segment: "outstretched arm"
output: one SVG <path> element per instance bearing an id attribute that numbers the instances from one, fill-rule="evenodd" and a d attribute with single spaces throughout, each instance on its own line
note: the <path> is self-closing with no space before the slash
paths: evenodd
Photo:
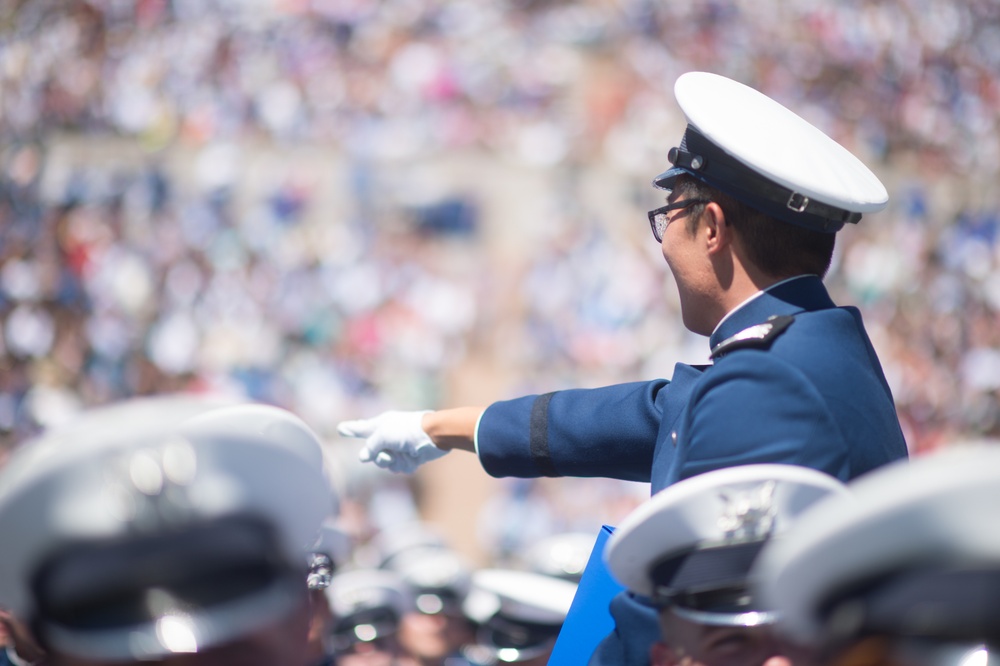
<path id="1" fill-rule="evenodd" d="M 674 373 L 683 381 L 654 380 L 590 389 L 573 389 L 494 402 L 487 407 L 473 406 L 431 411 L 409 412 L 387 411 L 371 419 L 343 422 L 337 427 L 341 435 L 366 438 L 359 458 L 394 472 L 411 473 L 421 464 L 440 457 L 454 448 L 477 453 L 486 472 L 495 477 L 596 476 L 649 482 L 658 435 L 663 428 L 670 428 L 687 402 L 692 383 L 701 375 L 701 369 L 679 364 Z"/>

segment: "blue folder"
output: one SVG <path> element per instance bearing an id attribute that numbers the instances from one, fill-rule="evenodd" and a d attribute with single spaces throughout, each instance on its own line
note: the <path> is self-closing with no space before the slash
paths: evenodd
<path id="1" fill-rule="evenodd" d="M 600 530 L 595 544 L 581 579 L 575 596 L 548 663 L 551 666 L 582 666 L 587 664 L 596 647 L 614 628 L 614 622 L 609 610 L 610 600 L 625 588 L 613 579 L 606 567 L 603 557 L 604 546 L 614 529 L 605 524 Z"/>

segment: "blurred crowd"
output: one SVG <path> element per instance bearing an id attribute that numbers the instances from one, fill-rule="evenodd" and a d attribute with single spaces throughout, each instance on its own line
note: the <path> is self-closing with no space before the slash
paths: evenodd
<path id="1" fill-rule="evenodd" d="M 701 2 L 511 0 L 472 2 L 433 0 L 4 0 L 0 5 L 0 429 L 5 447 L 85 406 L 127 396 L 181 390 L 227 392 L 290 408 L 326 435 L 340 419 L 388 408 L 448 407 L 451 377 L 479 359 L 492 359 L 514 379 L 495 396 L 666 375 L 675 361 L 706 361 L 706 342 L 684 332 L 658 249 L 648 236 L 644 210 L 656 205 L 649 182 L 684 129 L 670 92 L 677 74 L 698 68 L 734 77 L 784 102 L 863 157 L 890 187 L 891 207 L 844 234 L 829 282 L 839 301 L 860 305 L 890 381 L 911 450 L 918 453 L 952 441 L 1000 436 L 1000 196 L 982 186 L 1000 175 L 1000 9 L 992 0 L 816 3 L 812 0 Z M 436 192 L 421 179 L 421 161 L 456 153 L 482 156 L 517 172 L 557 174 L 537 205 L 538 219 L 507 221 L 469 193 Z M 343 171 L 291 167 L 250 183 L 242 172 L 253 156 L 275 156 L 286 145 L 318 147 Z M 594 203 L 594 192 L 624 181 L 614 215 Z M 500 253 L 494 240 L 532 228 L 513 255 Z M 65 157 L 81 141 L 109 146 L 80 161 Z M 346 198 L 323 203 L 332 180 L 347 188 Z M 533 495 L 512 484 L 511 503 Z"/>
<path id="2" fill-rule="evenodd" d="M 998 169 L 998 49 L 1000 10 L 993 1 L 906 0 L 894 3 L 858 0 L 827 7 L 812 1 L 659 3 L 648 0 L 597 1 L 511 0 L 500 2 L 281 0 L 138 0 L 129 3 L 110 0 L 7 0 L 4 5 L 3 129 L 34 136 L 54 128 L 127 134 L 155 147 L 179 139 L 198 141 L 268 136 L 283 140 L 332 141 L 380 156 L 396 156 L 478 145 L 547 163 L 602 154 L 609 139 L 623 146 L 644 145 L 659 133 L 665 111 L 657 101 L 680 71 L 706 68 L 751 83 L 788 103 L 847 142 L 888 158 L 914 146 L 962 169 Z"/>
<path id="3" fill-rule="evenodd" d="M 418 666 L 487 666 L 499 663 L 546 664 L 567 615 L 596 539 L 592 534 L 563 533 L 550 536 L 515 558 L 475 566 L 450 546 L 446 539 L 427 523 L 400 523 L 364 542 L 332 523 L 324 526 L 315 554 L 327 556 L 331 565 L 326 588 L 317 588 L 314 625 L 315 653 L 327 656 L 316 665 L 334 663 L 343 666 L 395 664 Z"/>

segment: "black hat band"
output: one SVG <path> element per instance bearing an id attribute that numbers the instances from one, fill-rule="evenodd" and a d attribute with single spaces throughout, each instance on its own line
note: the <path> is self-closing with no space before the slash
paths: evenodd
<path id="1" fill-rule="evenodd" d="M 657 598 L 669 604 L 680 604 L 700 610 L 726 612 L 749 608 L 749 595 L 745 592 L 748 574 L 765 541 L 755 541 L 746 543 L 694 550 L 679 555 L 674 554 L 654 565 L 650 572 Z"/>
<path id="2" fill-rule="evenodd" d="M 863 215 L 820 202 L 765 178 L 730 155 L 695 129 L 688 125 L 679 147 L 672 148 L 668 155 L 671 163 L 698 179 L 726 193 L 740 201 L 777 219 L 815 231 L 830 233 L 840 230 L 846 223 L 857 224 Z M 664 187 L 669 171 L 653 180 L 656 187 Z"/>

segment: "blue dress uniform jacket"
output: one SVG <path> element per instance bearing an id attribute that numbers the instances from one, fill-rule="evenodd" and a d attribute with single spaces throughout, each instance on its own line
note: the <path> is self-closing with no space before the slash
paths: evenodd
<path id="1" fill-rule="evenodd" d="M 681 479 L 718 468 L 753 463 L 800 464 L 826 472 L 845 482 L 878 466 L 908 455 L 890 390 L 857 308 L 835 306 L 818 276 L 805 276 L 778 284 L 731 313 L 710 338 L 715 363 L 707 366 L 675 365 L 672 380 L 660 379 L 592 389 L 575 389 L 493 403 L 481 416 L 476 445 L 483 468 L 493 476 L 595 476 L 649 482 L 653 493 Z M 775 316 L 792 316 L 791 325 L 772 338 L 734 344 L 728 339 Z"/>
<path id="2" fill-rule="evenodd" d="M 592 389 L 575 389 L 495 403 L 483 413 L 476 436 L 482 466 L 493 476 L 595 476 L 649 482 L 653 494 L 679 480 L 714 469 L 754 463 L 798 464 L 826 472 L 845 482 L 886 463 L 906 457 L 907 450 L 888 385 L 857 308 L 835 306 L 818 276 L 804 276 L 777 284 L 731 313 L 710 337 L 714 363 L 708 366 L 675 365 L 672 378 Z M 590 664 L 648 664 L 649 646 L 659 635 L 655 609 L 622 592 L 610 606 L 617 628 L 596 650 Z M 754 328 L 775 317 L 785 319 L 783 329 L 756 336 Z"/>

